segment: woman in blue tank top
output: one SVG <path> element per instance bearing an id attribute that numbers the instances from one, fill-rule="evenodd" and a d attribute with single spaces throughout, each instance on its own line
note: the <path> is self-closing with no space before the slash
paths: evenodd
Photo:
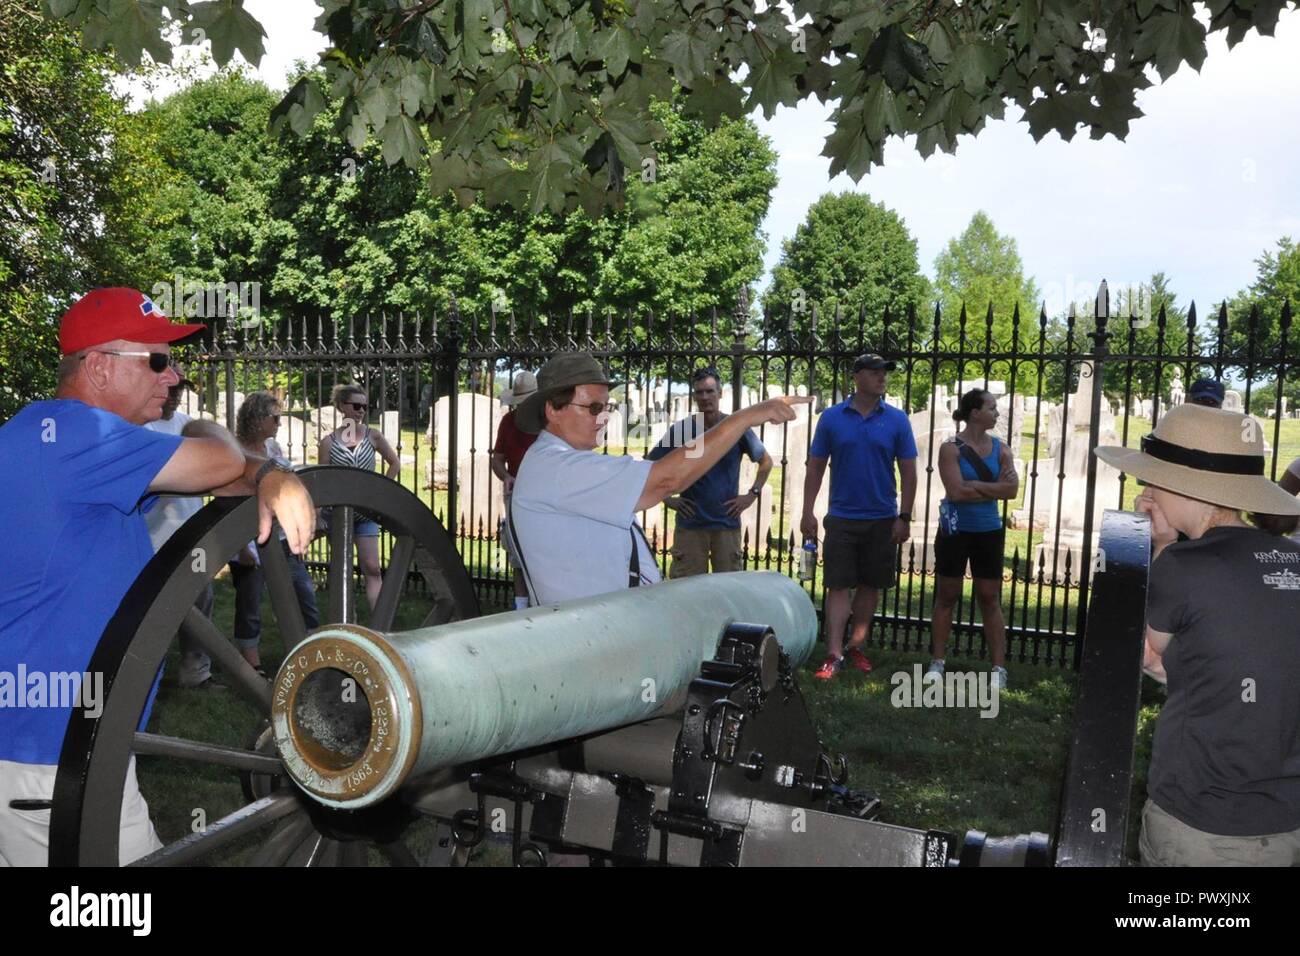
<path id="1" fill-rule="evenodd" d="M 943 674 L 946 645 L 951 631 L 953 613 L 969 563 L 993 668 L 992 685 L 1005 688 L 1005 627 L 1000 601 L 1003 571 L 1004 533 L 999 502 L 1018 495 L 1018 479 L 1011 450 L 990 433 L 999 417 L 995 395 L 985 390 L 973 389 L 964 394 L 953 417 L 965 426 L 939 450 L 939 470 L 946 492 L 940 515 L 940 528 L 935 544 L 936 594 L 932 617 L 932 661 L 926 673 Z"/>

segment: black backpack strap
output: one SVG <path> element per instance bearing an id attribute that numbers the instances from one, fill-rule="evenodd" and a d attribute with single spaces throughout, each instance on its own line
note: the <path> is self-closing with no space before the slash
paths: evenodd
<path id="1" fill-rule="evenodd" d="M 960 455 L 973 467 L 980 481 L 992 483 L 997 480 L 986 464 L 979 456 L 974 449 L 959 438 L 953 437 Z M 997 439 L 994 437 L 994 449 L 997 450 Z"/>
<path id="2" fill-rule="evenodd" d="M 640 586 L 639 551 L 635 533 L 630 527 L 629 532 L 631 540 L 631 554 L 628 573 L 628 587 L 633 588 Z"/>
<path id="3" fill-rule="evenodd" d="M 647 550 L 653 554 L 653 550 L 645 536 L 643 530 L 634 518 L 629 530 L 632 540 L 632 550 L 629 565 L 629 587 L 641 587 L 640 561 L 639 559 L 638 536 L 646 545 Z"/>

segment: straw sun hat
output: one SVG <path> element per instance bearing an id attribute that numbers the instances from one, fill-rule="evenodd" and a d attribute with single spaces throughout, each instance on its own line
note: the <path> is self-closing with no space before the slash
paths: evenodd
<path id="1" fill-rule="evenodd" d="M 1142 438 L 1140 451 L 1117 446 L 1099 446 L 1094 451 L 1101 460 L 1144 482 L 1187 497 L 1246 512 L 1279 515 L 1300 515 L 1300 501 L 1265 477 L 1265 449 L 1262 429 L 1256 420 L 1239 413 L 1193 404 L 1184 404 L 1171 408 L 1160 420 L 1153 432 Z"/>

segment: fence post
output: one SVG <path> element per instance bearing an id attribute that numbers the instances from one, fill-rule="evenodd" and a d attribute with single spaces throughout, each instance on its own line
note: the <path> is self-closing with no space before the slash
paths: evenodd
<path id="1" fill-rule="evenodd" d="M 224 337 L 223 362 L 225 391 L 226 397 L 226 427 L 233 434 L 235 430 L 236 421 L 235 392 L 234 355 L 231 324 L 226 320 L 222 325 L 225 333 Z"/>
<path id="2" fill-rule="evenodd" d="M 1090 404 L 1089 439 L 1083 535 L 1081 554 L 1074 655 L 1074 670 L 1078 670 L 1082 660 L 1088 609 L 1088 598 L 1093 562 L 1092 550 L 1093 514 L 1096 493 L 1097 471 L 1097 459 L 1093 452 L 1099 440 L 1104 363 L 1108 348 L 1109 296 L 1107 282 L 1102 279 L 1094 306 L 1094 329 L 1088 334 L 1093 341 L 1091 357 L 1093 381 Z"/>
<path id="3" fill-rule="evenodd" d="M 748 288 L 743 284 L 739 292 L 733 316 L 734 320 L 732 358 L 732 387 L 733 391 L 732 406 L 733 413 L 740 410 L 743 385 L 743 362 L 749 313 Z"/>
<path id="4" fill-rule="evenodd" d="M 448 448 L 448 490 L 446 528 L 449 536 L 455 541 L 458 527 L 458 493 L 457 480 L 459 371 L 460 354 L 461 350 L 460 315 L 456 298 L 454 293 L 450 298 L 447 346 L 444 355 L 447 376 L 450 383 L 447 436 Z"/>

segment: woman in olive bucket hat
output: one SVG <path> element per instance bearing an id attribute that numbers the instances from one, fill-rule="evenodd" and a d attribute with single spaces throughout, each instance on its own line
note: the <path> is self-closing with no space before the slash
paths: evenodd
<path id="1" fill-rule="evenodd" d="M 1300 543 L 1247 525 L 1241 512 L 1270 517 L 1300 515 L 1300 502 L 1266 478 L 1263 430 L 1253 417 L 1191 404 L 1172 407 L 1138 450 L 1109 446 L 1096 448 L 1096 455 L 1146 486 L 1135 505 L 1150 516 L 1154 555 L 1150 570 L 1144 672 L 1168 685 L 1168 698 L 1156 725 L 1139 849 L 1145 865 L 1300 865 Z"/>

